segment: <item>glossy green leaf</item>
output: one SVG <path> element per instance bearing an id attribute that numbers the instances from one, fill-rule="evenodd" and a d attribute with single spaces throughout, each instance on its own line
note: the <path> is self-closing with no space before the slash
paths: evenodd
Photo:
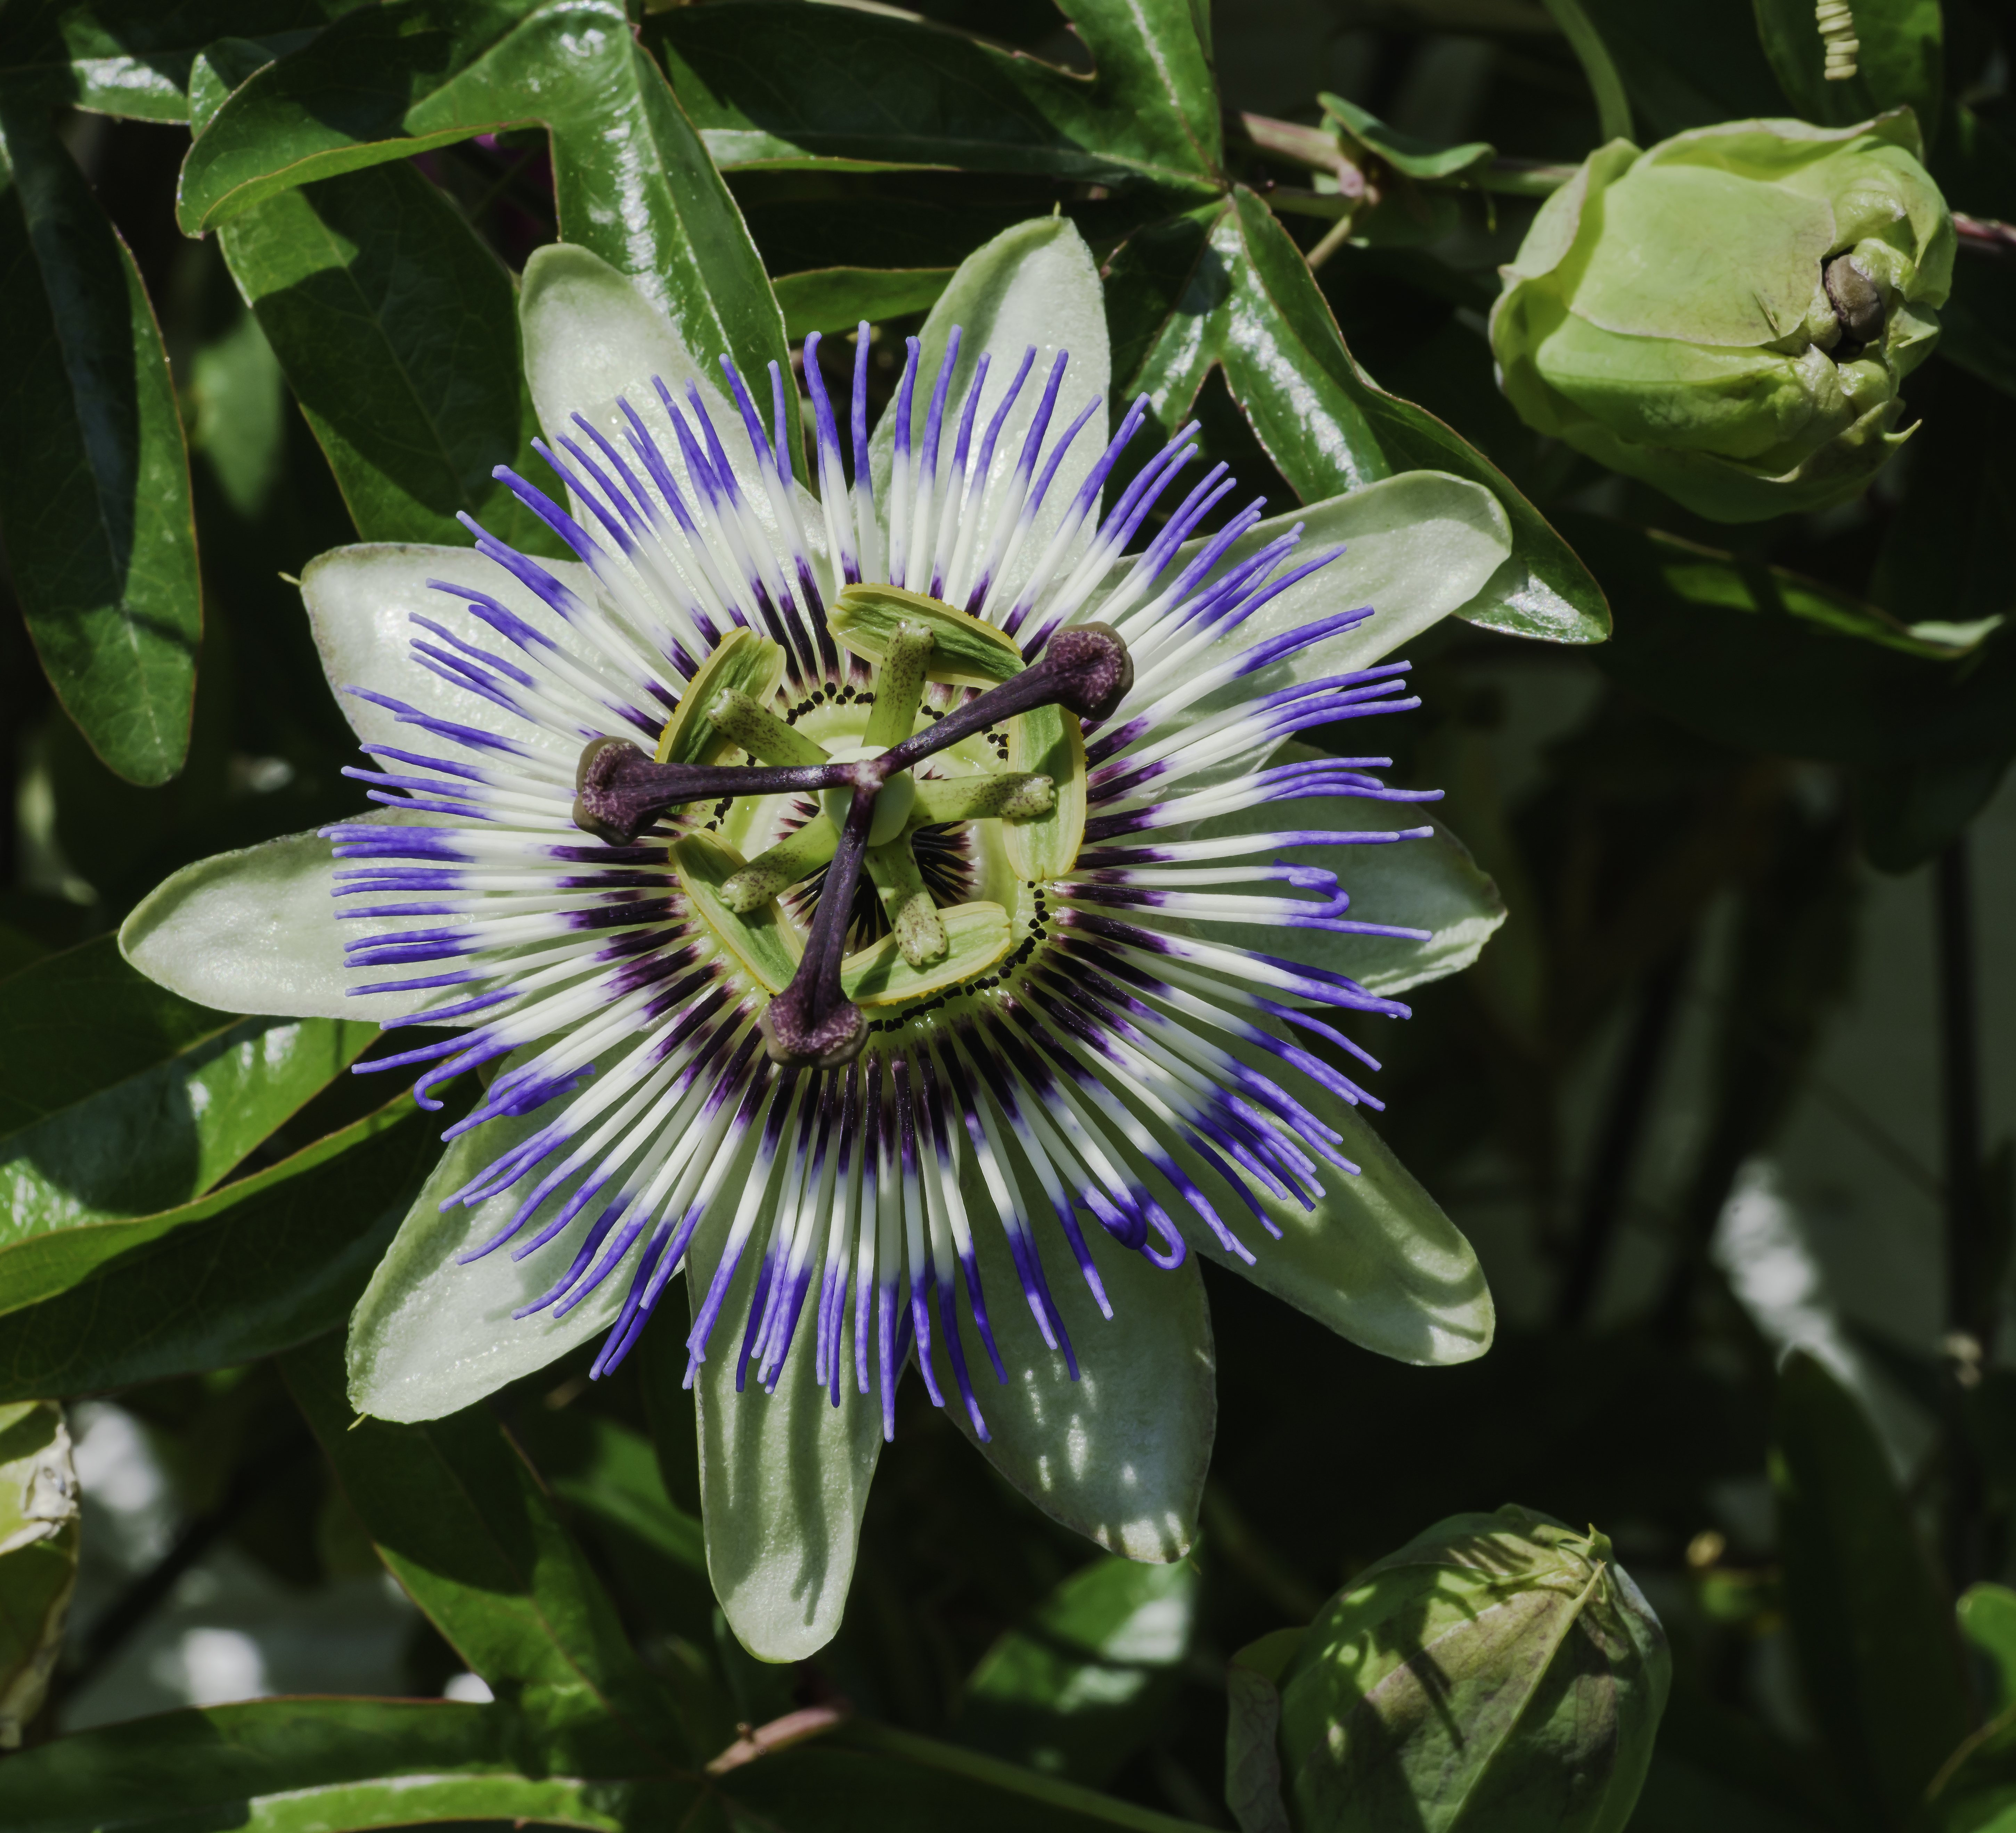
<path id="1" fill-rule="evenodd" d="M 679 1507 L 668 1494 L 650 1438 L 614 1420 L 571 1406 L 556 1410 L 546 1406 L 520 1408 L 514 1423 L 514 1434 L 544 1480 L 627 1582 L 628 1594 L 649 1611 L 652 1621 L 704 1648 L 711 1639 L 715 1601 L 707 1577 L 704 1529 L 698 1515 Z M 731 1727 L 719 1743 L 732 1741 Z"/>
<path id="2" fill-rule="evenodd" d="M 751 1827 L 779 1829 L 780 1833 L 887 1833 L 893 1824 L 971 1833 L 1100 1833 L 1123 1828 L 1135 1833 L 1199 1833 L 1198 1823 L 1185 1820 L 974 1751 L 863 1718 L 850 1720 L 796 1747 L 727 1773 L 721 1784 L 723 1794 Z"/>
<path id="3" fill-rule="evenodd" d="M 994 1200 L 968 1143 L 959 1140 L 962 1185 L 992 1329 L 1007 1379 L 999 1385 L 970 1320 L 960 1322 L 964 1357 L 990 1437 L 978 1446 L 999 1472 L 1053 1519 L 1129 1559 L 1165 1563 L 1181 1560 L 1193 1544 L 1215 1421 L 1215 1355 L 1202 1283 L 1193 1259 L 1166 1271 L 1120 1246 L 1093 1223 L 1083 1232 L 1113 1313 L 1102 1316 L 1044 1199 L 1023 1197 L 1049 1291 L 1077 1359 L 1078 1378 L 1073 1381 L 1064 1353 L 1047 1346 L 1030 1312 Z M 949 1417 L 968 1438 L 974 1438 L 940 1334 L 934 1331 L 932 1359 Z M 1039 1188 L 1028 1172 L 1013 1173 L 1031 1190 Z"/>
<path id="4" fill-rule="evenodd" d="M 296 1025 L 244 1020 L 179 1058 L 0 1142 L 0 1185 L 8 1209 L 0 1231 L 0 1315 L 34 1304 L 69 1288 L 130 1249 L 182 1228 L 199 1224 L 309 1169 L 290 1159 L 202 1196 L 250 1150 L 343 1070 L 377 1034 L 371 1028 L 311 1020 Z"/>
<path id="5" fill-rule="evenodd" d="M 90 1392 L 244 1363 L 282 1350 L 340 1325 L 386 1247 L 439 1147 L 402 1095 L 398 1102 L 312 1143 L 282 1163 L 177 1212 L 134 1226 L 141 1240 L 108 1256 L 60 1295 L 0 1317 L 0 1399 Z"/>
<path id="6" fill-rule="evenodd" d="M 796 1661 L 822 1648 L 837 1630 L 851 1584 L 861 1522 L 883 1441 L 881 1412 L 875 1399 L 855 1390 L 851 1328 L 844 1334 L 840 1405 L 833 1406 L 816 1374 L 812 1302 L 808 1301 L 773 1392 L 766 1393 L 752 1368 L 745 1379 L 740 1347 L 757 1272 L 755 1250 L 746 1252 L 723 1305 L 707 1358 L 693 1376 L 701 1500 L 709 1574 L 730 1626 L 750 1652 L 766 1662 Z M 713 1278 L 732 1221 L 718 1205 L 701 1225 L 687 1259 L 688 1298 L 697 1313 Z"/>
<path id="7" fill-rule="evenodd" d="M 35 430 L 0 454 L 0 510 L 14 586 L 42 665 L 66 711 L 107 765 L 131 782 L 154 786 L 176 775 L 188 752 L 201 612 L 186 452 L 164 349 L 136 267 L 54 131 L 41 102 L 0 99 L 0 341 L 9 352 L 0 404 L 10 423 Z"/>
<path id="8" fill-rule="evenodd" d="M 1852 18 L 1840 35 L 1857 41 L 1852 77 L 1829 81 L 1824 75 L 1827 55 L 1811 0 L 1755 0 L 1759 34 L 1784 92 L 1799 114 L 1820 124 L 1846 127 L 1898 106 L 1913 109 L 1929 133 L 1938 120 L 1943 79 L 1942 16 L 1939 0 L 1853 0 Z"/>
<path id="9" fill-rule="evenodd" d="M 1302 255 L 1258 197 L 1240 188 L 1222 207 L 1199 211 L 1128 244 L 1111 264 L 1107 308 L 1114 322 L 1116 392 L 1149 394 L 1159 422 L 1172 430 L 1188 412 L 1213 366 L 1222 365 L 1228 384 L 1273 462 L 1306 502 L 1339 495 L 1408 468 L 1448 471 L 1492 492 L 1510 517 L 1515 547 L 1499 571 L 1456 615 L 1513 634 L 1564 642 L 1600 642 L 1608 629 L 1608 608 L 1594 580 L 1560 536 L 1489 460 L 1433 416 L 1379 389 L 1352 359 Z"/>
<path id="10" fill-rule="evenodd" d="M 646 1774 L 677 1759 L 682 1745 L 668 1698 L 628 1643 L 612 1601 L 519 1450 L 488 1410 L 480 1408 L 420 1425 L 357 1418 L 345 1394 L 342 1345 L 333 1337 L 290 1352 L 281 1364 L 289 1385 L 334 1467 L 344 1494 L 391 1572 L 474 1671 L 499 1691 L 508 1691 L 533 1721 L 561 1738 L 557 1760 L 614 1762 Z"/>
<path id="11" fill-rule="evenodd" d="M 550 130 L 560 232 L 632 277 L 695 351 L 730 353 L 745 374 L 760 377 L 770 361 L 789 363 L 781 315 L 733 199 L 658 69 L 635 40 L 619 0 L 402 0 L 350 14 L 306 48 L 259 71 L 231 95 L 193 148 L 183 170 L 179 218 L 189 233 L 215 226 L 265 198 L 312 180 L 380 164 L 503 127 L 542 123 Z"/>
<path id="12" fill-rule="evenodd" d="M 177 5 L 140 0 L 18 0 L 0 15 L 0 87 L 38 101 L 153 121 L 177 122 L 187 119 L 189 77 L 193 61 L 206 46 L 226 34 L 268 41 L 275 56 L 304 41 L 346 8 L 346 0 L 182 0 Z"/>
<path id="13" fill-rule="evenodd" d="M 81 1524 L 81 1493 L 63 1411 L 53 1401 L 31 1401 L 0 1408 L 0 1752 L 19 1748 L 25 1727 L 41 1711 L 60 1650 L 64 1625 L 77 1576 Z"/>
<path id="14" fill-rule="evenodd" d="M 1856 1399 L 1810 1354 L 1795 1349 L 1780 1370 L 1777 1443 L 1772 1463 L 1787 1612 L 1809 1702 L 1841 1772 L 1874 1825 L 1906 1823 L 1935 1774 L 1967 1732 L 1969 1716 L 1952 1612 L 1921 1547 L 1882 1443 Z"/>
<path id="15" fill-rule="evenodd" d="M 1197 1608 L 1199 1574 L 1190 1561 L 1152 1565 L 1108 1555 L 1080 1568 L 1060 1583 L 1024 1624 L 1002 1636 L 981 1658 L 967 1680 L 953 1727 L 959 1741 L 1027 1764 L 1035 1770 L 1096 1786 L 1107 1784 L 1156 1729 L 1178 1684 L 1178 1669 L 1189 1651 Z"/>
<path id="16" fill-rule="evenodd" d="M 495 1820 L 591 1829 L 592 1833 L 645 1833 L 676 1824 L 697 1791 L 621 1774 L 607 1778 L 542 1765 L 528 1775 L 521 1717 L 504 1706 L 368 1699 L 277 1699 L 181 1711 L 61 1738 L 8 1760 L 9 1833 L 190 1833 L 191 1828 L 229 1828 L 243 1833 L 330 1833 L 330 1830 Z"/>
<path id="17" fill-rule="evenodd" d="M 462 542 L 467 538 L 455 516 L 466 512 L 520 551 L 557 553 L 556 538 L 490 474 L 500 463 L 524 471 L 536 427 L 522 373 L 513 282 L 445 196 L 410 165 L 394 163 L 333 178 L 269 199 L 227 221 L 219 238 L 228 262 L 326 454 L 361 537 L 369 541 Z"/>
<path id="18" fill-rule="evenodd" d="M 1025 56 L 1016 56 L 916 20 L 810 9 L 782 0 L 749 0 L 729 12 L 670 9 L 647 19 L 646 41 L 660 54 L 682 103 L 722 167 L 930 167 L 1027 173 L 1107 184 L 1146 179 L 1165 186 L 1193 186 L 1207 179 L 1219 157 L 1216 97 L 1186 0 L 1159 0 L 1139 9 L 1095 0 L 1065 6 L 1094 57 L 1098 76 L 1089 82 Z"/>
<path id="19" fill-rule="evenodd" d="M 1255 859 L 1291 858 L 1334 871 L 1350 898 L 1351 919 L 1428 931 L 1427 940 L 1415 940 L 1244 924 L 1201 924 L 1198 932 L 1214 945 L 1279 956 L 1347 976 L 1371 992 L 1388 996 L 1462 971 L 1473 963 L 1507 915 L 1498 888 L 1453 833 L 1433 821 L 1435 803 L 1400 803 L 1327 798 L 1261 806 L 1197 824 L 1195 837 L 1208 840 L 1237 834 L 1265 834 L 1287 828 L 1368 833 L 1431 826 L 1432 834 L 1419 839 L 1263 851 Z M 1273 754 L 1276 765 L 1314 759 L 1322 754 L 1292 742 Z"/>
<path id="20" fill-rule="evenodd" d="M 815 331 L 823 333 L 851 333 L 863 319 L 873 322 L 927 309 L 941 293 L 955 270 L 952 268 L 877 269 L 861 268 L 826 268 L 775 276 L 772 284 L 783 314 L 787 337 L 796 341 Z"/>
<path id="21" fill-rule="evenodd" d="M 2007 756 L 2011 747 L 2006 708 L 2016 667 L 2016 644 L 1998 632 L 1977 653 L 1922 638 L 1869 605 L 1780 569 L 1585 514 L 1563 517 L 1578 545 L 1616 592 L 1628 593 L 1633 614 L 1595 657 L 1605 672 L 1689 729 L 1720 741 L 1773 752 L 1885 768 L 1907 763 L 1989 764 Z"/>

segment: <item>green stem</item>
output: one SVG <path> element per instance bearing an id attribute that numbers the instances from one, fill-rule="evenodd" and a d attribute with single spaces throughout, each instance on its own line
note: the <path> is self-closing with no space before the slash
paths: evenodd
<path id="1" fill-rule="evenodd" d="M 1543 0 L 1546 7 L 1570 42 L 1589 81 L 1597 106 L 1600 131 L 1604 141 L 1633 139 L 1633 128 L 1629 106 L 1620 75 L 1600 37 L 1579 0 Z"/>

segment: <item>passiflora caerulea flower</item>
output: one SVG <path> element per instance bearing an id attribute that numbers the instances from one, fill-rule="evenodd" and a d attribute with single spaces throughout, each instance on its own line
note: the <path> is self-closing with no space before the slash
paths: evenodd
<path id="1" fill-rule="evenodd" d="M 632 1347 L 676 1274 L 686 1274 L 710 1572 L 733 1625 L 759 1655 L 794 1658 L 837 1627 L 866 1489 L 906 1364 L 1010 1479 L 1059 1519 L 1135 1558 L 1174 1559 L 1190 1545 L 1213 1426 L 1211 1344 L 1195 1253 L 1223 1261 L 1369 1347 L 1421 1363 L 1467 1359 L 1489 1341 L 1491 1302 L 1467 1243 L 1356 1116 L 1371 1059 L 1342 1023 L 1404 1012 L 1392 993 L 1469 961 L 1502 914 L 1488 882 L 1370 758 L 1321 755 L 1294 734 L 1412 705 L 1390 648 L 1475 595 L 1510 549 L 1506 517 L 1489 492 L 1448 476 L 1411 473 L 1271 521 L 1254 505 L 1207 537 L 1198 527 L 1234 487 L 1220 466 L 1191 481 L 1186 429 L 1101 506 L 1103 488 L 1146 414 L 1136 404 L 1107 438 L 1107 348 L 1098 275 L 1074 229 L 1054 219 L 1010 230 L 966 262 L 910 350 L 893 404 L 870 435 L 861 338 L 851 399 L 830 400 L 815 348 L 805 359 L 819 494 L 797 481 L 780 373 L 763 379 L 769 422 L 731 366 L 705 362 L 624 277 L 577 247 L 542 250 L 520 294 L 527 376 L 567 506 L 506 473 L 517 496 L 579 557 L 534 560 L 479 530 L 474 549 L 362 546 L 321 556 L 302 582 L 318 643 L 366 751 L 373 815 L 194 866 L 161 887 L 122 931 L 130 960 L 190 996 L 238 1010 L 370 1017 L 425 1029 L 380 1064 L 416 1071 L 421 1102 L 470 1068 L 489 1076 L 359 1304 L 351 1327 L 351 1395 L 361 1410 L 409 1421 L 453 1411 L 597 1334 L 602 1372 Z"/>

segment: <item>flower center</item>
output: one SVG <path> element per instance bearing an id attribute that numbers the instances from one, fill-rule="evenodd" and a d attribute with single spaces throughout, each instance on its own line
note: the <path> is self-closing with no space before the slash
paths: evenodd
<path id="1" fill-rule="evenodd" d="M 877 793 L 866 844 L 872 848 L 889 844 L 902 834 L 916 801 L 915 783 L 909 771 L 904 771 L 884 780 Z M 845 822 L 851 792 L 844 787 L 821 790 L 819 799 L 823 814 L 837 833 Z M 859 744 L 829 750 L 830 761 L 837 764 L 859 762 L 880 757 L 887 747 Z"/>
<path id="2" fill-rule="evenodd" d="M 1031 664 L 999 630 L 935 600 L 886 586 L 851 586 L 838 595 L 830 621 L 833 634 L 876 668 L 873 702 L 857 742 L 830 750 L 771 709 L 785 674 L 782 648 L 742 628 L 722 641 L 693 676 L 652 761 L 622 740 L 600 737 L 584 748 L 577 771 L 576 823 L 615 844 L 629 844 L 668 808 L 742 797 L 813 796 L 819 812 L 751 860 L 704 829 L 674 838 L 669 854 L 692 906 L 754 979 L 775 996 L 761 1021 L 769 1054 L 780 1063 L 835 1067 L 859 1054 L 869 1034 L 862 1006 L 906 1005 L 983 974 L 1013 946 L 1008 911 L 994 902 L 938 908 L 921 873 L 909 837 L 923 826 L 995 820 L 1017 829 L 1003 849 L 1019 877 L 1045 878 L 1069 867 L 1082 833 L 1085 794 L 1078 718 L 1105 718 L 1126 694 L 1133 675 L 1125 643 L 1107 627 L 1087 624 L 1057 632 Z M 1008 769 L 916 780 L 914 766 L 979 740 L 1002 726 L 1010 729 Z M 848 956 L 844 946 L 864 873 L 880 898 L 891 931 L 882 943 Z M 818 907 L 803 937 L 775 903 L 779 892 L 824 868 Z M 927 682 L 984 689 L 916 729 Z M 721 762 L 740 750 L 758 761 L 743 767 Z M 1018 755 L 1042 767 L 1016 769 Z"/>

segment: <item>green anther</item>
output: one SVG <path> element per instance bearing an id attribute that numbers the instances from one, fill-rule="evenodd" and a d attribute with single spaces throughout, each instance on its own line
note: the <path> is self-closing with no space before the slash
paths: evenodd
<path id="1" fill-rule="evenodd" d="M 1006 771 L 963 777 L 919 779 L 909 826 L 913 829 L 920 826 L 993 818 L 1025 819 L 1048 813 L 1056 803 L 1055 786 L 1051 777 L 1035 772 Z"/>
<path id="2" fill-rule="evenodd" d="M 865 1010 L 897 1007 L 955 987 L 988 971 L 1010 953 L 1015 945 L 1013 928 L 1006 911 L 997 903 L 981 902 L 950 907 L 940 913 L 949 938 L 945 954 L 924 969 L 913 967 L 905 959 L 895 935 L 888 935 L 842 961 L 841 985 L 846 997 Z"/>
<path id="3" fill-rule="evenodd" d="M 949 944 L 947 933 L 906 842 L 901 840 L 868 851 L 866 863 L 875 884 L 884 895 L 884 906 L 901 954 L 912 967 L 921 970 L 945 955 Z"/>
<path id="4" fill-rule="evenodd" d="M 899 622 L 877 673 L 875 702 L 862 739 L 864 745 L 887 748 L 910 736 L 927 677 L 927 668 L 936 643 L 931 628 L 916 621 Z"/>
<path id="5" fill-rule="evenodd" d="M 715 696 L 706 710 L 710 724 L 761 762 L 775 766 L 818 765 L 828 762 L 828 753 L 810 737 L 801 733 L 739 689 L 729 687 Z"/>
<path id="6" fill-rule="evenodd" d="M 832 632 L 853 653 L 873 662 L 885 661 L 900 628 L 910 623 L 931 628 L 935 643 L 926 668 L 927 679 L 943 683 L 985 688 L 1014 678 L 1025 666 L 1017 645 L 998 628 L 936 599 L 887 585 L 858 583 L 842 589 L 829 614 Z"/>
<path id="7" fill-rule="evenodd" d="M 785 657 L 781 646 L 740 627 L 718 643 L 689 682 L 684 696 L 664 729 L 656 754 L 657 762 L 701 765 L 721 764 L 736 748 L 735 742 L 718 730 L 704 713 L 725 688 L 745 693 L 760 704 L 775 695 L 785 675 Z"/>
<path id="8" fill-rule="evenodd" d="M 729 877 L 719 887 L 719 899 L 729 909 L 743 915 L 758 910 L 793 884 L 810 875 L 833 859 L 839 837 L 831 823 L 822 813 Z"/>

